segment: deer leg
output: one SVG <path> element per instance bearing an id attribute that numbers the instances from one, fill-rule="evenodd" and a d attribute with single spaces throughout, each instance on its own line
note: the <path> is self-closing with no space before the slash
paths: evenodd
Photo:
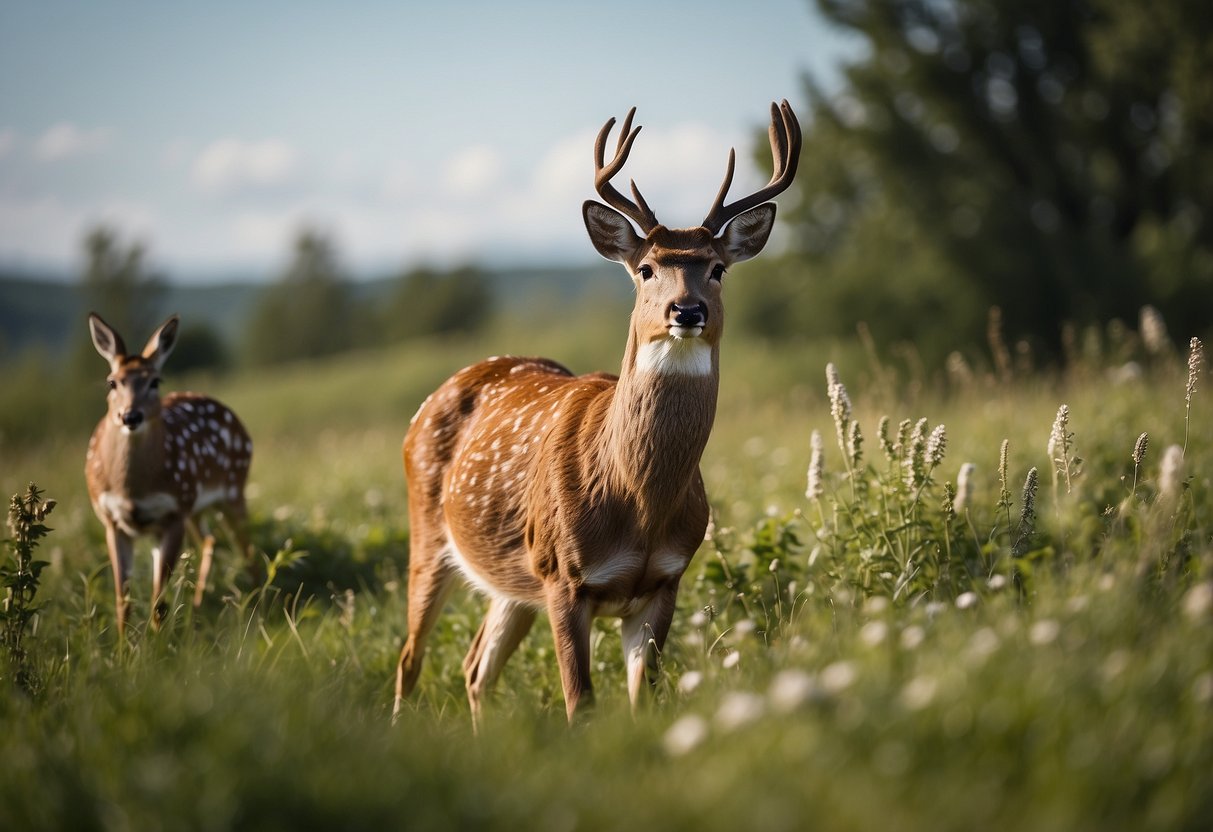
<path id="1" fill-rule="evenodd" d="M 465 679 L 474 728 L 479 725 L 482 699 L 492 689 L 504 666 L 529 631 L 536 617 L 536 611 L 529 606 L 501 598 L 492 598 L 487 613 L 478 631 L 464 662 Z"/>
<path id="2" fill-rule="evenodd" d="M 185 532 L 185 523 L 179 520 L 166 526 L 163 531 L 158 545 L 153 549 L 153 589 L 152 598 L 154 614 L 152 620 L 153 626 L 158 626 L 167 614 L 167 604 L 162 598 L 162 593 L 166 590 L 169 578 L 180 556 Z"/>
<path id="3" fill-rule="evenodd" d="M 435 546 L 436 541 L 426 542 L 414 536 L 410 554 L 408 593 L 408 636 L 401 653 L 397 671 L 395 702 L 393 709 L 393 720 L 399 715 L 403 700 L 413 690 L 421 669 L 426 640 L 436 623 L 453 582 L 456 572 L 444 556 L 445 541 Z"/>
<path id="4" fill-rule="evenodd" d="M 125 625 L 129 610 L 129 605 L 126 595 L 126 584 L 129 578 L 133 559 L 133 539 L 112 524 L 106 523 L 107 547 L 114 579 L 116 607 L 116 619 L 119 636 L 124 635 Z"/>
<path id="5" fill-rule="evenodd" d="M 591 609 L 586 600 L 578 596 L 575 586 L 554 582 L 546 586 L 547 605 L 554 639 L 557 659 L 560 671 L 568 721 L 571 723 L 578 708 L 593 705 L 593 693 L 590 675 L 590 633 Z"/>
<path id="6" fill-rule="evenodd" d="M 187 528 L 192 540 L 199 550 L 199 563 L 193 600 L 194 607 L 200 607 L 206 589 L 209 573 L 212 565 L 215 540 L 214 536 L 202 525 L 191 518 L 187 521 Z"/>
<path id="7" fill-rule="evenodd" d="M 653 686 L 657 679 L 657 663 L 670 627 L 675 608 L 678 584 L 675 582 L 658 590 L 637 613 L 622 618 L 621 627 L 626 668 L 629 698 L 633 712 L 637 711 L 644 680 Z"/>
<path id="8" fill-rule="evenodd" d="M 222 507 L 220 514 L 223 520 L 229 539 L 235 543 L 245 561 L 254 586 L 260 586 L 264 580 L 262 564 L 248 536 L 248 515 L 247 506 L 242 496 Z"/>

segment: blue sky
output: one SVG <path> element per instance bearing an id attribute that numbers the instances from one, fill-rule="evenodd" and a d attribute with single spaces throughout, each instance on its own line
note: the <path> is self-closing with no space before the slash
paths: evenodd
<path id="1" fill-rule="evenodd" d="M 102 221 L 147 245 L 154 263 L 174 279 L 197 280 L 280 269 L 293 236 L 304 224 L 330 233 L 347 268 L 355 274 L 379 274 L 418 262 L 567 262 L 594 258 L 580 221 L 580 202 L 592 195 L 592 137 L 605 120 L 636 104 L 642 131 L 624 174 L 634 176 L 663 223 L 695 225 L 716 193 L 730 145 L 741 150 L 737 189 L 760 184 L 746 153 L 772 99 L 787 97 L 801 114 L 807 110 L 801 78 L 806 71 L 830 85 L 839 61 L 859 48 L 817 20 L 808 0 L 586 3 L 581 0 L 441 3 L 379 2 L 81 2 L 0 0 L 0 265 L 75 270 L 84 231 Z"/>

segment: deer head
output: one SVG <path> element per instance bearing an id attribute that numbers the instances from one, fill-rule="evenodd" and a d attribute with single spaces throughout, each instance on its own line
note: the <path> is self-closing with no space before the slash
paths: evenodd
<path id="1" fill-rule="evenodd" d="M 705 359 L 718 345 L 723 329 L 722 281 L 728 267 L 756 256 L 767 243 L 777 208 L 767 201 L 788 188 L 795 175 L 801 143 L 800 127 L 786 99 L 779 107 L 772 103 L 769 135 L 775 169 L 768 185 L 747 197 L 725 205 L 735 168 L 735 151 L 730 151 L 725 179 L 707 216 L 698 228 L 671 229 L 661 225 L 633 181 L 631 201 L 610 184 L 625 163 L 641 127 L 631 127 L 636 108 L 630 110 L 621 129 L 613 160 L 606 164 L 605 147 L 615 120 L 609 119 L 597 136 L 595 147 L 595 188 L 608 205 L 590 199 L 583 204 L 583 217 L 594 248 L 605 258 L 622 263 L 629 271 L 638 292 L 632 316 L 636 368 L 695 373 L 705 372 L 710 365 Z"/>
<path id="2" fill-rule="evenodd" d="M 140 354 L 128 355 L 123 338 L 96 313 L 91 313 L 88 320 L 93 343 L 99 354 L 109 362 L 111 371 L 107 378 L 107 393 L 108 417 L 126 432 L 136 432 L 148 422 L 160 417 L 161 406 L 159 390 L 161 378 L 160 371 L 176 343 L 179 318 L 173 315 L 155 331 Z"/>

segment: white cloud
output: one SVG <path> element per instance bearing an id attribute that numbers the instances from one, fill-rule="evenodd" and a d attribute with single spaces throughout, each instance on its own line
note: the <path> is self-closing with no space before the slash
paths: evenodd
<path id="1" fill-rule="evenodd" d="M 103 128 L 83 129 L 70 122 L 63 122 L 53 126 L 36 139 L 33 148 L 35 157 L 43 161 L 55 161 L 83 155 L 95 152 L 104 147 L 110 136 L 110 130 Z"/>
<path id="2" fill-rule="evenodd" d="M 415 196 L 418 189 L 419 179 L 412 162 L 406 160 L 396 159 L 383 166 L 380 190 L 382 197 L 391 202 L 402 202 Z"/>
<path id="3" fill-rule="evenodd" d="M 499 183 L 502 171 L 502 162 L 499 154 L 494 148 L 483 145 L 464 148 L 446 162 L 443 184 L 446 190 L 457 197 L 475 197 L 486 194 Z"/>
<path id="4" fill-rule="evenodd" d="M 629 180 L 634 179 L 648 203 L 661 221 L 675 228 L 699 223 L 707 211 L 724 174 L 729 146 L 739 144 L 735 138 L 709 127 L 691 124 L 664 131 L 644 131 L 634 144 L 627 163 L 612 184 L 630 199 Z M 512 226 L 514 236 L 536 247 L 545 245 L 586 246 L 580 213 L 581 202 L 587 198 L 598 198 L 593 185 L 593 132 L 587 131 L 567 136 L 554 142 L 535 164 L 526 183 L 503 197 L 496 215 L 502 224 Z M 733 196 L 758 187 L 758 174 L 746 156 L 738 159 Z M 608 141 L 608 154 L 615 148 L 614 136 Z"/>
<path id="5" fill-rule="evenodd" d="M 154 208 L 134 200 L 109 197 L 87 202 L 69 202 L 51 194 L 29 198 L 0 193 L 0 259 L 12 258 L 71 269 L 78 261 L 84 237 L 93 227 L 103 224 L 117 229 L 124 238 L 146 241 L 155 251 L 160 234 L 160 217 Z"/>
<path id="6" fill-rule="evenodd" d="M 160 155 L 160 163 L 165 169 L 172 170 L 180 168 L 188 163 L 193 154 L 193 148 L 190 142 L 184 139 L 179 138 L 170 142 L 162 148 Z"/>
<path id="7" fill-rule="evenodd" d="M 486 145 L 449 149 L 447 156 L 427 161 L 414 156 L 376 156 L 359 147 L 304 160 L 301 152 L 284 140 L 246 141 L 226 138 L 207 145 L 167 142 L 158 161 L 167 168 L 186 171 L 194 188 L 158 196 L 122 194 L 126 207 L 99 199 L 26 201 L 0 193 L 0 258 L 23 257 L 60 262 L 77 256 L 82 232 L 98 219 L 110 219 L 124 233 L 140 233 L 170 268 L 237 266 L 274 270 L 282 262 L 301 226 L 320 227 L 329 232 L 352 273 L 369 273 L 415 261 L 450 263 L 467 260 L 556 261 L 595 258 L 581 220 L 581 201 L 593 197 L 593 130 L 583 129 L 534 145 L 524 160 L 508 160 L 503 151 Z M 730 145 L 741 147 L 734 197 L 763 184 L 748 158 L 748 137 L 709 126 L 689 124 L 643 132 L 616 184 L 625 194 L 633 176 L 660 219 L 672 226 L 693 224 L 703 217 L 720 183 Z M 155 212 L 138 210 L 137 200 L 155 207 Z"/>
<path id="8" fill-rule="evenodd" d="M 299 154 L 295 148 L 282 140 L 272 139 L 250 142 L 227 138 L 218 140 L 205 147 L 195 160 L 192 169 L 192 177 L 196 186 L 208 193 L 231 193 L 251 187 L 260 188 L 282 185 L 292 178 L 298 166 Z"/>
<path id="9" fill-rule="evenodd" d="M 17 142 L 17 136 L 14 130 L 8 129 L 0 130 L 0 158 L 3 158 L 15 149 Z"/>

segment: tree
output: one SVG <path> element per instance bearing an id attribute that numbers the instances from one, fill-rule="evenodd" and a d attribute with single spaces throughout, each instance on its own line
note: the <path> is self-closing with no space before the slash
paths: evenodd
<path id="1" fill-rule="evenodd" d="M 172 365 L 175 372 L 183 373 L 199 370 L 221 371 L 227 368 L 231 364 L 227 348 L 222 337 L 214 327 L 206 323 L 196 322 L 181 326 L 172 355 Z"/>
<path id="2" fill-rule="evenodd" d="M 1029 334 L 1046 347 L 1056 347 L 1063 322 L 1102 322 L 1116 317 L 1134 320 L 1143 302 L 1157 305 L 1178 332 L 1198 332 L 1213 323 L 1213 153 L 1213 87 L 1206 78 L 1213 61 L 1213 16 L 1204 4 L 1184 1 L 1142 4 L 1127 0 L 817 0 L 825 18 L 866 38 L 868 54 L 847 68 L 845 89 L 829 97 L 809 78 L 811 110 L 793 208 L 782 214 L 792 227 L 790 254 L 741 303 L 743 321 L 764 328 L 762 304 L 782 310 L 784 328 L 838 332 L 865 318 L 878 338 L 913 337 L 931 355 L 980 340 L 988 305 L 1001 305 L 1008 333 Z"/>
<path id="3" fill-rule="evenodd" d="M 87 309 L 98 313 L 114 328 L 132 341 L 131 348 L 143 343 L 140 339 L 149 336 L 156 325 L 165 286 L 162 276 L 150 270 L 146 263 L 146 250 L 140 242 L 123 245 L 114 229 L 99 225 L 87 234 L 84 241 L 85 266 L 82 275 L 82 293 Z M 96 375 L 98 360 L 83 319 L 77 329 L 77 346 L 73 360 L 76 370 L 85 375 Z"/>
<path id="4" fill-rule="evenodd" d="M 264 291 L 250 319 L 245 354 L 254 363 L 273 363 L 326 356 L 348 348 L 352 342 L 352 304 L 350 288 L 338 265 L 335 250 L 326 237 L 310 229 L 303 229 L 297 237 L 291 262 L 279 280 Z"/>
<path id="5" fill-rule="evenodd" d="M 493 297 L 486 274 L 474 267 L 464 266 L 445 273 L 423 266 L 407 272 L 399 278 L 396 289 L 385 307 L 386 312 L 381 328 L 388 340 L 397 341 L 427 335 L 466 334 L 476 332 L 486 324 L 492 313 Z"/>

